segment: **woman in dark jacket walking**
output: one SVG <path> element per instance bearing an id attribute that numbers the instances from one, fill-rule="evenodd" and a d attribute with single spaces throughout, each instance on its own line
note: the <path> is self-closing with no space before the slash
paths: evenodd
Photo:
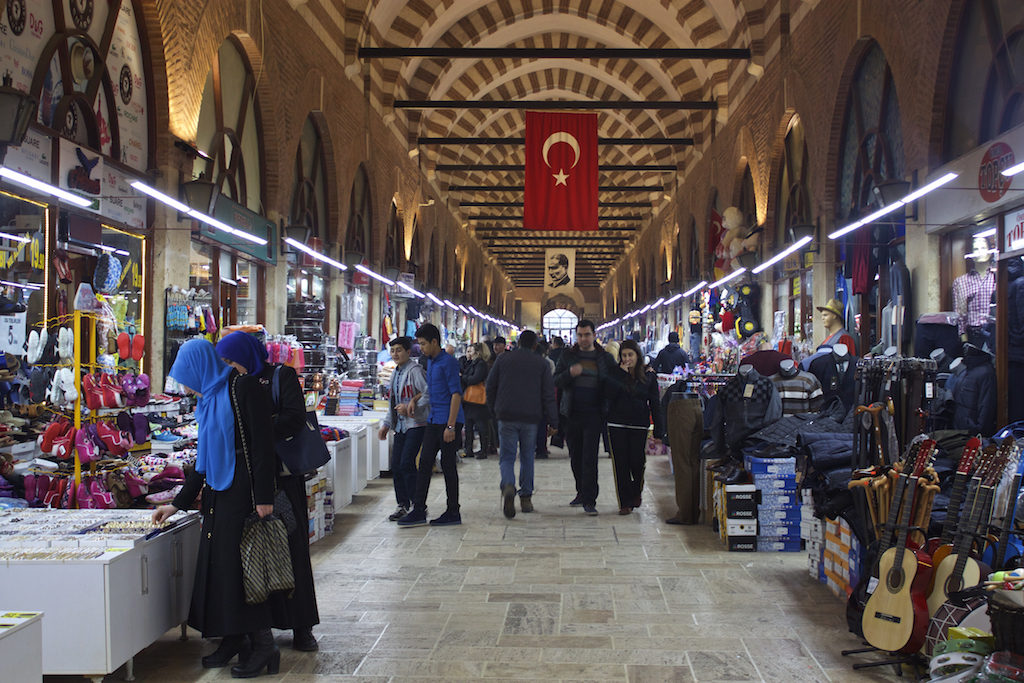
<path id="1" fill-rule="evenodd" d="M 634 340 L 625 340 L 619 348 L 619 368 L 608 376 L 607 388 L 608 428 L 617 494 L 620 506 L 619 515 L 626 515 L 641 505 L 646 460 L 645 449 L 648 431 L 653 421 L 655 441 L 660 441 L 664 434 L 665 427 L 661 412 L 657 377 L 653 371 L 645 367 L 639 347 Z"/>
<path id="2" fill-rule="evenodd" d="M 272 637 L 272 610 L 269 602 L 252 605 L 245 603 L 240 546 L 245 520 L 254 510 L 261 518 L 273 512 L 276 461 L 270 402 L 258 379 L 240 373 L 222 363 L 212 343 L 197 338 L 186 342 L 180 349 L 168 374 L 198 398 L 196 415 L 199 428 L 196 466 L 172 504 L 158 507 L 153 513 L 153 521 L 159 523 L 194 503 L 201 490 L 202 527 L 188 624 L 207 637 L 223 637 L 216 651 L 202 659 L 204 668 L 225 667 L 238 653 L 241 663 L 231 669 L 233 678 L 259 676 L 265 666 L 272 675 L 279 671 L 280 655 Z"/>
<path id="3" fill-rule="evenodd" d="M 486 403 L 481 404 L 468 402 L 464 399 L 462 405 L 466 420 L 465 427 L 465 446 L 467 456 L 472 454 L 474 439 L 473 433 L 475 428 L 479 433 L 481 449 L 474 456 L 478 459 L 486 459 L 488 454 L 491 450 L 490 427 L 491 418 L 489 409 Z M 478 342 L 467 347 L 467 362 L 461 370 L 460 378 L 465 398 L 465 391 L 467 387 L 486 382 L 490 367 L 491 354 L 488 348 L 483 342 Z"/>
<path id="4" fill-rule="evenodd" d="M 283 593 L 272 594 L 269 600 L 272 607 L 274 628 L 293 630 L 292 649 L 309 652 L 318 650 L 318 643 L 311 630 L 319 621 L 309 549 L 308 530 L 308 511 L 304 473 L 290 473 L 278 457 L 277 488 L 285 492 L 295 513 L 296 529 L 288 537 L 295 587 L 290 596 Z M 272 400 L 274 437 L 279 440 L 293 437 L 306 426 L 306 409 L 301 387 L 294 369 L 288 366 L 267 364 L 267 348 L 253 336 L 243 332 L 236 332 L 223 337 L 216 347 L 221 358 L 240 373 L 255 376 Z M 273 381 L 278 372 L 279 394 L 277 404 L 273 403 Z"/>

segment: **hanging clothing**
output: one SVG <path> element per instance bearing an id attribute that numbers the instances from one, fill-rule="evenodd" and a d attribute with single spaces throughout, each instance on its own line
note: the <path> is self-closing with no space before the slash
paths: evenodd
<path id="1" fill-rule="evenodd" d="M 827 354 L 819 357 L 812 361 L 809 372 L 817 377 L 822 387 L 824 405 L 827 406 L 838 398 L 847 412 L 852 409 L 855 403 L 856 383 L 855 379 L 856 371 L 856 358 L 851 355 L 843 361 L 838 361 L 833 354 Z"/>
<path id="2" fill-rule="evenodd" d="M 720 456 L 738 458 L 741 444 L 747 436 L 778 420 L 782 414 L 781 398 L 774 384 L 769 378 L 761 376 L 755 369 L 744 375 L 737 375 L 730 379 L 717 394 L 720 401 L 720 412 L 712 431 L 715 447 Z"/>
<path id="3" fill-rule="evenodd" d="M 960 317 L 959 324 L 959 331 L 961 335 L 966 334 L 969 328 L 980 328 L 988 324 L 989 310 L 992 295 L 996 288 L 995 269 L 988 269 L 984 275 L 975 270 L 971 270 L 954 280 L 953 291 L 954 309 Z"/>
<path id="4" fill-rule="evenodd" d="M 783 415 L 789 415 L 805 413 L 816 413 L 823 407 L 824 399 L 822 387 L 816 376 L 808 372 L 798 371 L 788 376 L 781 373 L 775 374 L 770 377 L 780 395 Z"/>

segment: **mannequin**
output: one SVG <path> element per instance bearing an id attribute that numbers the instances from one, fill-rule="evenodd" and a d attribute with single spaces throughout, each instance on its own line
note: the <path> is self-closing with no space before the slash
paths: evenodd
<path id="1" fill-rule="evenodd" d="M 932 360 L 935 361 L 937 368 L 937 372 L 944 373 L 949 371 L 951 361 L 943 348 L 936 348 L 929 355 Z"/>
<path id="2" fill-rule="evenodd" d="M 715 449 L 719 457 L 738 465 L 742 458 L 742 443 L 747 436 L 778 420 L 782 414 L 781 398 L 772 380 L 759 374 L 752 365 L 742 364 L 736 376 L 718 391 L 719 407 L 711 428 Z M 735 479 L 736 471 L 722 479 Z"/>
<path id="3" fill-rule="evenodd" d="M 821 346 L 834 346 L 839 343 L 846 345 L 849 351 L 856 355 L 856 344 L 854 339 L 845 329 L 843 321 L 843 305 L 836 299 L 830 299 L 825 306 L 818 306 L 817 309 L 821 314 L 822 323 L 826 331 L 826 337 Z"/>
<path id="4" fill-rule="evenodd" d="M 842 404 L 843 412 L 842 416 L 836 417 L 840 421 L 854 405 L 856 389 L 855 384 L 856 360 L 845 343 L 835 343 L 830 353 L 818 357 L 811 363 L 810 372 L 818 378 L 822 388 L 824 405 L 828 407 L 838 400 Z"/>
<path id="5" fill-rule="evenodd" d="M 794 361 L 790 359 L 787 359 L 780 362 L 779 374 L 785 377 L 792 377 L 798 374 L 799 371 Z"/>
<path id="6" fill-rule="evenodd" d="M 823 401 L 823 393 L 821 385 L 817 377 L 810 373 L 800 370 L 798 365 L 792 359 L 784 359 L 779 364 L 779 372 L 770 378 L 779 392 L 782 403 L 782 410 L 784 415 L 790 415 L 804 413 L 816 413 L 820 411 Z"/>
<path id="7" fill-rule="evenodd" d="M 971 262 L 969 269 L 953 281 L 953 294 L 954 308 L 959 317 L 958 329 L 962 340 L 982 348 L 989 341 L 986 329 L 989 319 L 989 308 L 993 292 L 996 288 L 995 270 L 992 266 L 993 251 L 987 238 L 975 236 L 972 245 L 972 252 L 966 256 Z"/>

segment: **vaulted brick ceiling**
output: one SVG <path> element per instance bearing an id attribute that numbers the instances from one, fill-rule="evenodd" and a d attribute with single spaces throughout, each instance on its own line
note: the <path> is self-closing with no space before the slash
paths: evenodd
<path id="1" fill-rule="evenodd" d="M 770 0 L 443 0 L 379 0 L 362 10 L 359 47 L 436 48 L 750 48 L 755 62 L 764 52 L 763 38 Z M 371 96 L 378 109 L 389 113 L 395 100 L 518 100 L 647 101 L 714 100 L 726 112 L 730 105 L 729 85 L 746 72 L 748 60 L 581 58 L 568 59 L 530 58 L 445 59 L 408 57 L 369 60 Z M 523 184 L 523 172 L 486 170 L 454 171 L 436 167 L 448 164 L 524 164 L 525 153 L 523 145 L 495 144 L 417 145 L 420 137 L 525 137 L 523 110 L 439 109 L 395 109 L 395 125 L 405 129 L 410 149 L 418 149 L 424 169 L 435 170 L 438 184 L 472 228 L 502 228 L 496 231 L 477 230 L 477 236 L 519 287 L 542 284 L 543 248 L 558 245 L 558 234 L 550 244 L 534 234 L 517 234 L 521 220 L 472 220 L 474 216 L 521 216 L 522 207 L 460 207 L 460 202 L 522 202 L 522 190 L 448 191 L 449 185 L 492 186 Z M 609 224 L 607 231 L 563 234 L 582 249 L 577 264 L 592 261 L 578 273 L 578 284 L 599 284 L 636 233 L 619 228 L 644 224 L 667 203 L 661 190 L 646 192 L 601 190 L 601 203 L 644 202 L 648 207 L 601 207 L 601 217 L 640 216 L 641 220 Z M 691 137 L 699 150 L 710 138 L 715 111 L 599 110 L 598 136 L 616 138 Z M 684 168 L 692 148 L 662 145 L 600 145 L 600 165 L 666 165 Z M 601 171 L 601 186 L 655 186 L 673 192 L 675 171 Z"/>

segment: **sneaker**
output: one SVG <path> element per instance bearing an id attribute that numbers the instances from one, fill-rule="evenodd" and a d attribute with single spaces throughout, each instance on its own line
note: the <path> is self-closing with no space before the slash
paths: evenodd
<path id="1" fill-rule="evenodd" d="M 516 490 L 514 485 L 507 484 L 502 487 L 503 510 L 504 516 L 509 519 L 514 518 L 516 513 L 515 508 L 515 500 Z"/>
<path id="2" fill-rule="evenodd" d="M 426 510 L 416 510 L 414 509 L 399 519 L 397 521 L 397 525 L 403 527 L 412 527 L 427 525 Z"/>
<path id="3" fill-rule="evenodd" d="M 590 516 L 594 516 L 598 515 L 598 511 L 596 510 L 596 506 L 593 504 L 589 504 L 587 505 L 583 505 L 583 508 L 586 515 Z"/>
<path id="4" fill-rule="evenodd" d="M 532 502 L 532 496 L 520 496 L 520 503 L 521 509 L 523 513 L 532 513 L 534 509 Z"/>
<path id="5" fill-rule="evenodd" d="M 392 514 L 388 516 L 388 521 L 396 522 L 406 516 L 411 510 L 411 508 L 402 505 L 398 505 L 396 509 Z"/>
<path id="6" fill-rule="evenodd" d="M 577 507 L 583 505 L 583 501 L 579 495 L 578 495 L 568 504 L 573 507 Z"/>
<path id="7" fill-rule="evenodd" d="M 442 526 L 461 525 L 462 521 L 460 512 L 456 511 L 447 510 L 436 519 L 430 521 L 430 526 Z"/>

